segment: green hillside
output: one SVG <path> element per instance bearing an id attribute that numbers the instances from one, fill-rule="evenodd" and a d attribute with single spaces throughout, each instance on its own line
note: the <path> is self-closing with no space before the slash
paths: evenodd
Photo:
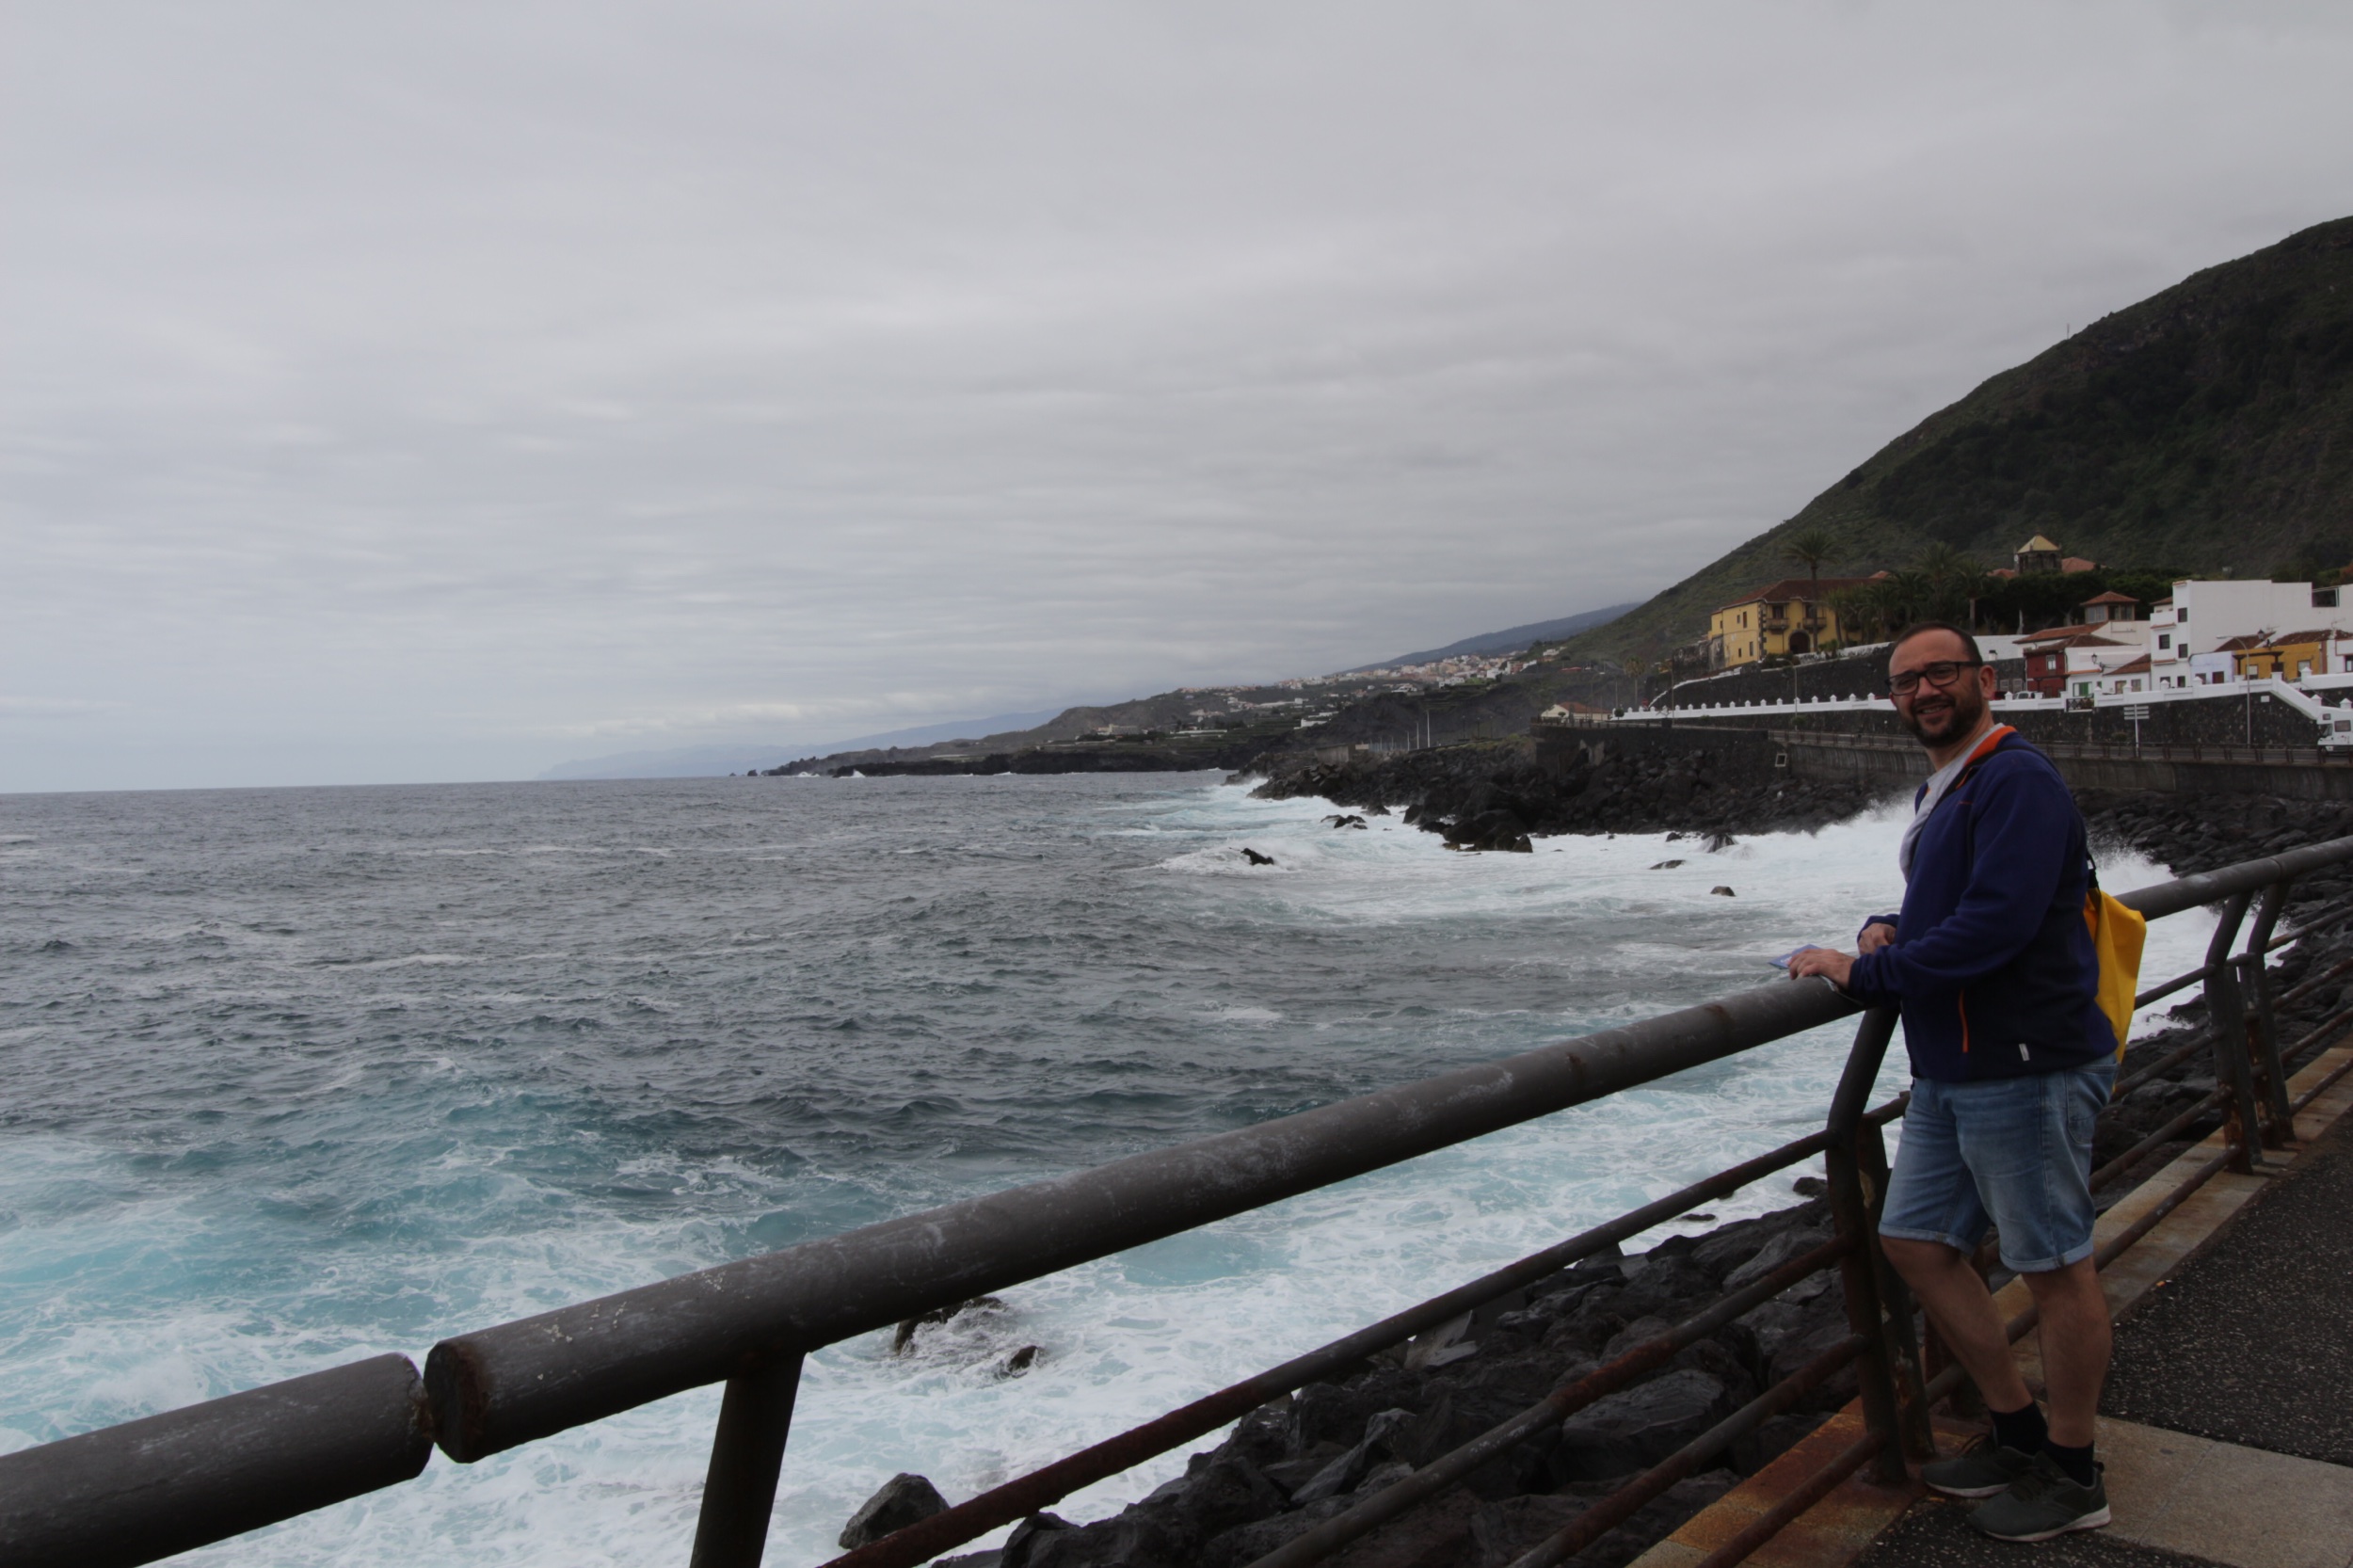
<path id="1" fill-rule="evenodd" d="M 1785 522 L 1750 540 L 1615 622 L 1575 640 L 1577 655 L 1650 657 L 1705 633 L 1708 612 L 1746 588 L 1805 571 L 1783 558 L 1787 542 L 1816 530 L 1835 536 L 1841 550 L 1824 574 L 1903 568 L 1938 545 L 1964 552 L 1984 568 L 2008 565 L 2018 544 L 2039 532 L 2114 570 L 2297 576 L 2353 565 L 2353 217 L 2311 228 L 2262 251 L 2201 272 L 2151 298 L 2110 314 L 2023 365 L 2000 374 L 1889 443 Z"/>

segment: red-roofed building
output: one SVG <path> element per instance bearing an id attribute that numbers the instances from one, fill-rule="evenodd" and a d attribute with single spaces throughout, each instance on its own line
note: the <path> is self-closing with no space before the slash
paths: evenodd
<path id="1" fill-rule="evenodd" d="M 1817 652 L 1850 640 L 1828 600 L 1833 593 L 1865 584 L 1874 578 L 1786 579 L 1766 585 L 1718 609 L 1712 615 L 1707 645 L 1710 668 L 1737 667 L 1769 658 Z"/>
<path id="2" fill-rule="evenodd" d="M 2298 680 L 2309 675 L 2353 672 L 2353 634 L 2331 628 L 2315 628 L 2276 633 L 2266 638 L 2233 638 L 2230 642 L 2246 646 L 2229 647 L 2239 680 L 2279 679 Z"/>
<path id="3" fill-rule="evenodd" d="M 2136 621 L 2139 619 L 2140 600 L 2111 589 L 2085 601 L 2081 605 L 2086 622 L 2095 624 L 2116 621 Z"/>
<path id="4" fill-rule="evenodd" d="M 2104 672 L 2103 656 L 2112 656 L 2119 664 L 2134 658 L 2133 647 L 2079 627 L 2041 634 L 2022 644 L 2027 691 L 2047 696 L 2066 695 L 2071 675 L 2080 679 L 2088 672 Z"/>
<path id="5" fill-rule="evenodd" d="M 2146 691 L 2154 688 L 2150 656 L 2144 653 L 2131 660 L 2105 670 L 2091 678 L 2092 691 L 2099 695 L 2106 695 Z"/>
<path id="6" fill-rule="evenodd" d="M 2015 567 L 1994 568 L 1989 575 L 1999 578 L 2012 578 L 2030 575 L 2070 575 L 2099 569 L 2099 563 L 2083 558 L 2065 555 L 2058 545 L 2044 536 L 2038 534 L 2018 549 L 2014 555 Z"/>

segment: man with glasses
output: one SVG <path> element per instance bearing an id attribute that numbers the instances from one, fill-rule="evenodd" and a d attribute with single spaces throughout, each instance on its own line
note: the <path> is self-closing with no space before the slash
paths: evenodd
<path id="1" fill-rule="evenodd" d="M 1898 719 L 1926 748 L 1932 775 L 1920 790 L 1897 856 L 1907 885 L 1901 911 L 1866 921 L 1855 953 L 1809 947 L 1790 958 L 1792 978 L 1822 976 L 1867 1005 L 1900 1007 L 1913 1082 L 1880 1228 L 1885 1252 L 1987 1401 L 1994 1431 L 1976 1450 L 1925 1466 L 1923 1480 L 1946 1495 L 1983 1498 L 1971 1522 L 1997 1539 L 2033 1542 L 2110 1522 L 2093 1447 L 2095 1414 L 2109 1357 L 2110 1321 L 2092 1262 L 2091 1135 L 2114 1077 L 2116 1039 L 2096 1000 L 2096 960 L 2083 912 L 2090 877 L 2085 829 L 2069 790 L 2049 760 L 1992 716 L 1994 677 L 1967 632 L 1937 622 L 1907 630 L 1889 651 L 1890 693 Z M 2048 1421 L 2020 1375 L 1992 1298 L 1970 1259 L 1990 1226 L 1997 1230 L 2003 1263 L 2025 1278 L 2039 1309 Z"/>

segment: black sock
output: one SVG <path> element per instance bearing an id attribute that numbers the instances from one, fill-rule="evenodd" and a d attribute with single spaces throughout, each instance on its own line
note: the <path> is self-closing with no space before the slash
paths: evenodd
<path id="1" fill-rule="evenodd" d="M 2045 1435 L 2041 1448 L 2078 1485 L 2089 1487 L 2092 1485 L 2095 1476 L 2093 1445 L 2089 1444 L 2079 1447 L 2061 1446 Z"/>
<path id="2" fill-rule="evenodd" d="M 1990 1409 L 1995 1444 L 2030 1455 L 2045 1447 L 2047 1436 L 2046 1422 L 2038 1403 L 2031 1399 L 2026 1405 L 2016 1411 L 2005 1412 Z"/>

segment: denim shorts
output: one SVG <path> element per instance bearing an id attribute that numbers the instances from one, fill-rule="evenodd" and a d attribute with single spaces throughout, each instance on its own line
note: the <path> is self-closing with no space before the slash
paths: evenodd
<path id="1" fill-rule="evenodd" d="M 2079 1068 L 2017 1077 L 1957 1082 L 1914 1079 L 1879 1230 L 1885 1237 L 1944 1243 L 1964 1253 L 1974 1251 L 1991 1225 L 1998 1230 L 2001 1262 L 2019 1273 L 2043 1272 L 2067 1266 L 2092 1255 L 2095 1210 L 2089 1186 L 2094 1120 L 2108 1101 L 2116 1065 L 2104 1062 Z"/>

